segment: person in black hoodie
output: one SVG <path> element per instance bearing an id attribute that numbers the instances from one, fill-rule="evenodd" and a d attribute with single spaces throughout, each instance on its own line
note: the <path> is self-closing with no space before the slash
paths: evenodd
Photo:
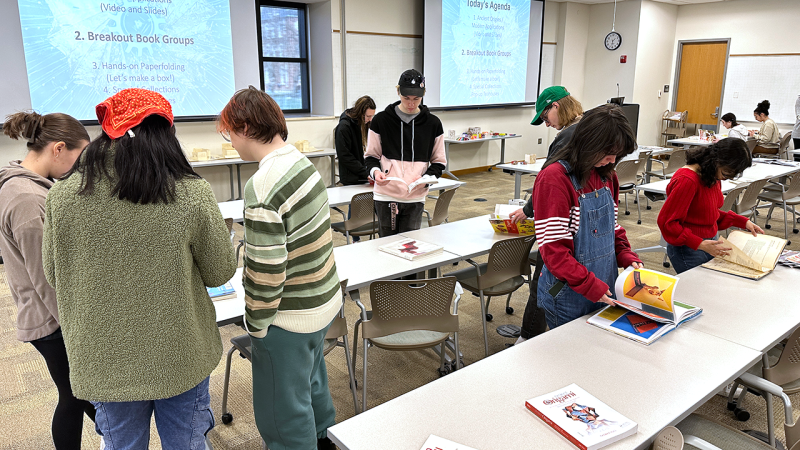
<path id="1" fill-rule="evenodd" d="M 341 115 L 335 134 L 335 144 L 338 161 L 340 182 L 345 186 L 366 183 L 368 174 L 364 159 L 364 152 L 370 123 L 376 112 L 376 106 L 374 100 L 368 96 L 362 96 L 355 103 L 353 107 L 344 111 Z"/>
<path id="2" fill-rule="evenodd" d="M 377 114 L 372 121 L 367 140 L 366 166 L 376 185 L 374 189 L 375 208 L 381 237 L 419 229 L 428 187 L 424 179 L 417 186 L 411 187 L 423 177 L 439 178 L 446 166 L 443 128 L 440 120 L 428 110 L 426 106 L 420 104 L 425 93 L 425 80 L 420 72 L 410 69 L 401 74 L 397 88 L 401 100 L 387 106 L 385 110 Z"/>

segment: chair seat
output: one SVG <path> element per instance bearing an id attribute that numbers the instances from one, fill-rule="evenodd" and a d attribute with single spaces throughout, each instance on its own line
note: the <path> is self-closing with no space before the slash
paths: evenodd
<path id="1" fill-rule="evenodd" d="M 401 332 L 377 338 L 369 339 L 376 347 L 392 350 L 400 350 L 405 349 L 410 350 L 428 348 L 438 345 L 448 338 L 449 333 L 439 332 L 424 330 L 414 330 Z"/>
<path id="2" fill-rule="evenodd" d="M 505 295 L 513 292 L 525 283 L 525 279 L 521 276 L 517 276 L 507 280 L 495 286 L 483 290 L 484 295 L 489 296 L 496 296 Z M 469 267 L 461 270 L 448 273 L 447 276 L 455 276 L 463 288 L 471 292 L 476 293 L 480 291 L 477 286 L 477 277 L 475 267 Z M 479 264 L 481 275 L 486 271 L 487 263 Z"/>
<path id="3" fill-rule="evenodd" d="M 350 230 L 349 233 L 352 236 L 361 236 L 373 234 L 377 233 L 378 227 L 376 222 L 374 223 L 369 223 L 361 226 L 353 230 Z M 331 224 L 331 228 L 340 233 L 345 234 L 344 222 L 336 222 Z"/>
<path id="4" fill-rule="evenodd" d="M 619 186 L 619 191 L 621 192 L 626 191 L 630 192 L 633 191 L 636 185 L 633 183 L 626 183 L 628 184 L 623 184 Z"/>
<path id="5" fill-rule="evenodd" d="M 244 335 L 237 336 L 231 339 L 231 344 L 240 352 L 242 356 L 251 361 L 251 357 L 252 343 L 249 334 L 242 334 Z"/>
<path id="6" fill-rule="evenodd" d="M 784 203 L 782 196 L 780 191 L 769 191 L 767 192 L 762 192 L 758 197 L 759 200 L 767 202 L 778 203 Z M 795 205 L 800 204 L 800 196 L 786 200 L 786 205 Z"/>
<path id="7" fill-rule="evenodd" d="M 337 347 L 338 343 L 338 339 L 324 339 L 323 355 L 326 355 L 335 348 Z"/>
<path id="8" fill-rule="evenodd" d="M 778 346 L 771 348 L 767 353 L 770 366 L 777 364 L 781 356 L 783 350 Z M 781 387 L 786 394 L 792 394 L 800 392 L 800 379 L 781 385 Z M 747 372 L 762 378 L 764 373 L 762 371 L 763 365 L 761 361 L 760 361 L 748 369 Z"/>
<path id="9" fill-rule="evenodd" d="M 720 448 L 729 449 L 750 449 L 754 450 L 763 449 L 772 449 L 773 447 L 729 426 L 723 424 L 706 418 L 697 414 L 693 413 L 680 422 L 676 426 L 684 436 L 694 436 Z M 696 447 L 686 445 L 684 449 L 695 449 Z"/>

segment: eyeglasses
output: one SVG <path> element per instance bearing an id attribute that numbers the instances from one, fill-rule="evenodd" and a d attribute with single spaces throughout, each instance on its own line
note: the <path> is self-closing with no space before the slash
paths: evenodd
<path id="1" fill-rule="evenodd" d="M 219 131 L 222 138 L 226 141 L 230 143 L 231 142 L 230 131 L 228 130 Z"/>
<path id="2" fill-rule="evenodd" d="M 547 117 L 549 113 L 549 112 L 553 107 L 554 103 L 552 103 L 546 107 L 542 112 L 540 116 L 545 123 L 549 125 L 551 123 L 549 119 Z"/>

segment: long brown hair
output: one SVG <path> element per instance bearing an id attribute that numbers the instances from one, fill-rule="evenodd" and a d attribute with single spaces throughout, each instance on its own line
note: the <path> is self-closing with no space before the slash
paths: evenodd
<path id="1" fill-rule="evenodd" d="M 368 127 L 364 119 L 367 110 L 372 109 L 376 109 L 376 105 L 374 101 L 371 97 L 365 95 L 356 100 L 353 108 L 348 109 L 344 112 L 351 118 L 358 121 L 361 129 L 362 141 L 362 147 L 366 147 Z"/>
<path id="2" fill-rule="evenodd" d="M 39 152 L 50 143 L 63 141 L 69 149 L 77 149 L 83 141 L 89 141 L 90 137 L 85 128 L 78 120 L 66 114 L 60 113 L 52 113 L 43 116 L 33 111 L 19 112 L 6 116 L 3 126 L 3 133 L 13 139 L 17 140 L 21 138 L 27 140 L 27 147 L 29 151 Z"/>
<path id="3" fill-rule="evenodd" d="M 571 167 L 571 173 L 576 176 L 581 187 L 585 186 L 593 169 L 604 178 L 609 177 L 614 170 L 619 159 L 632 153 L 637 146 L 633 131 L 621 108 L 617 105 L 605 104 L 587 111 L 575 126 L 575 130 L 568 144 L 560 149 L 545 163 L 544 168 L 560 160 L 566 161 Z M 606 155 L 616 155 L 615 162 L 602 167 L 594 168 Z"/>

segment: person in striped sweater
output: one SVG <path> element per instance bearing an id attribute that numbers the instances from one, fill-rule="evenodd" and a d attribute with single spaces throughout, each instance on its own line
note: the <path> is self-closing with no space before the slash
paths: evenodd
<path id="1" fill-rule="evenodd" d="M 217 127 L 223 137 L 229 140 L 245 161 L 259 161 L 259 169 L 246 184 L 244 195 L 244 251 L 245 324 L 252 342 L 253 398 L 256 423 L 262 437 L 271 450 L 290 449 L 335 448 L 326 436 L 328 427 L 335 424 L 335 412 L 328 386 L 323 350 L 324 338 L 332 321 L 342 306 L 342 296 L 334 260 L 327 192 L 319 174 L 309 160 L 293 146 L 285 142 L 288 134 L 284 117 L 277 103 L 267 94 L 251 86 L 236 93 L 220 114 Z"/>
<path id="2" fill-rule="evenodd" d="M 552 329 L 612 303 L 612 291 L 618 272 L 617 267 L 642 267 L 640 259 L 631 249 L 624 230 L 617 222 L 619 183 L 614 169 L 617 161 L 637 148 L 631 127 L 621 109 L 614 105 L 603 105 L 586 112 L 576 126 L 572 139 L 549 159 L 535 180 L 533 195 L 533 206 L 537 240 L 544 266 L 537 288 L 538 306 L 544 310 L 547 324 Z"/>

